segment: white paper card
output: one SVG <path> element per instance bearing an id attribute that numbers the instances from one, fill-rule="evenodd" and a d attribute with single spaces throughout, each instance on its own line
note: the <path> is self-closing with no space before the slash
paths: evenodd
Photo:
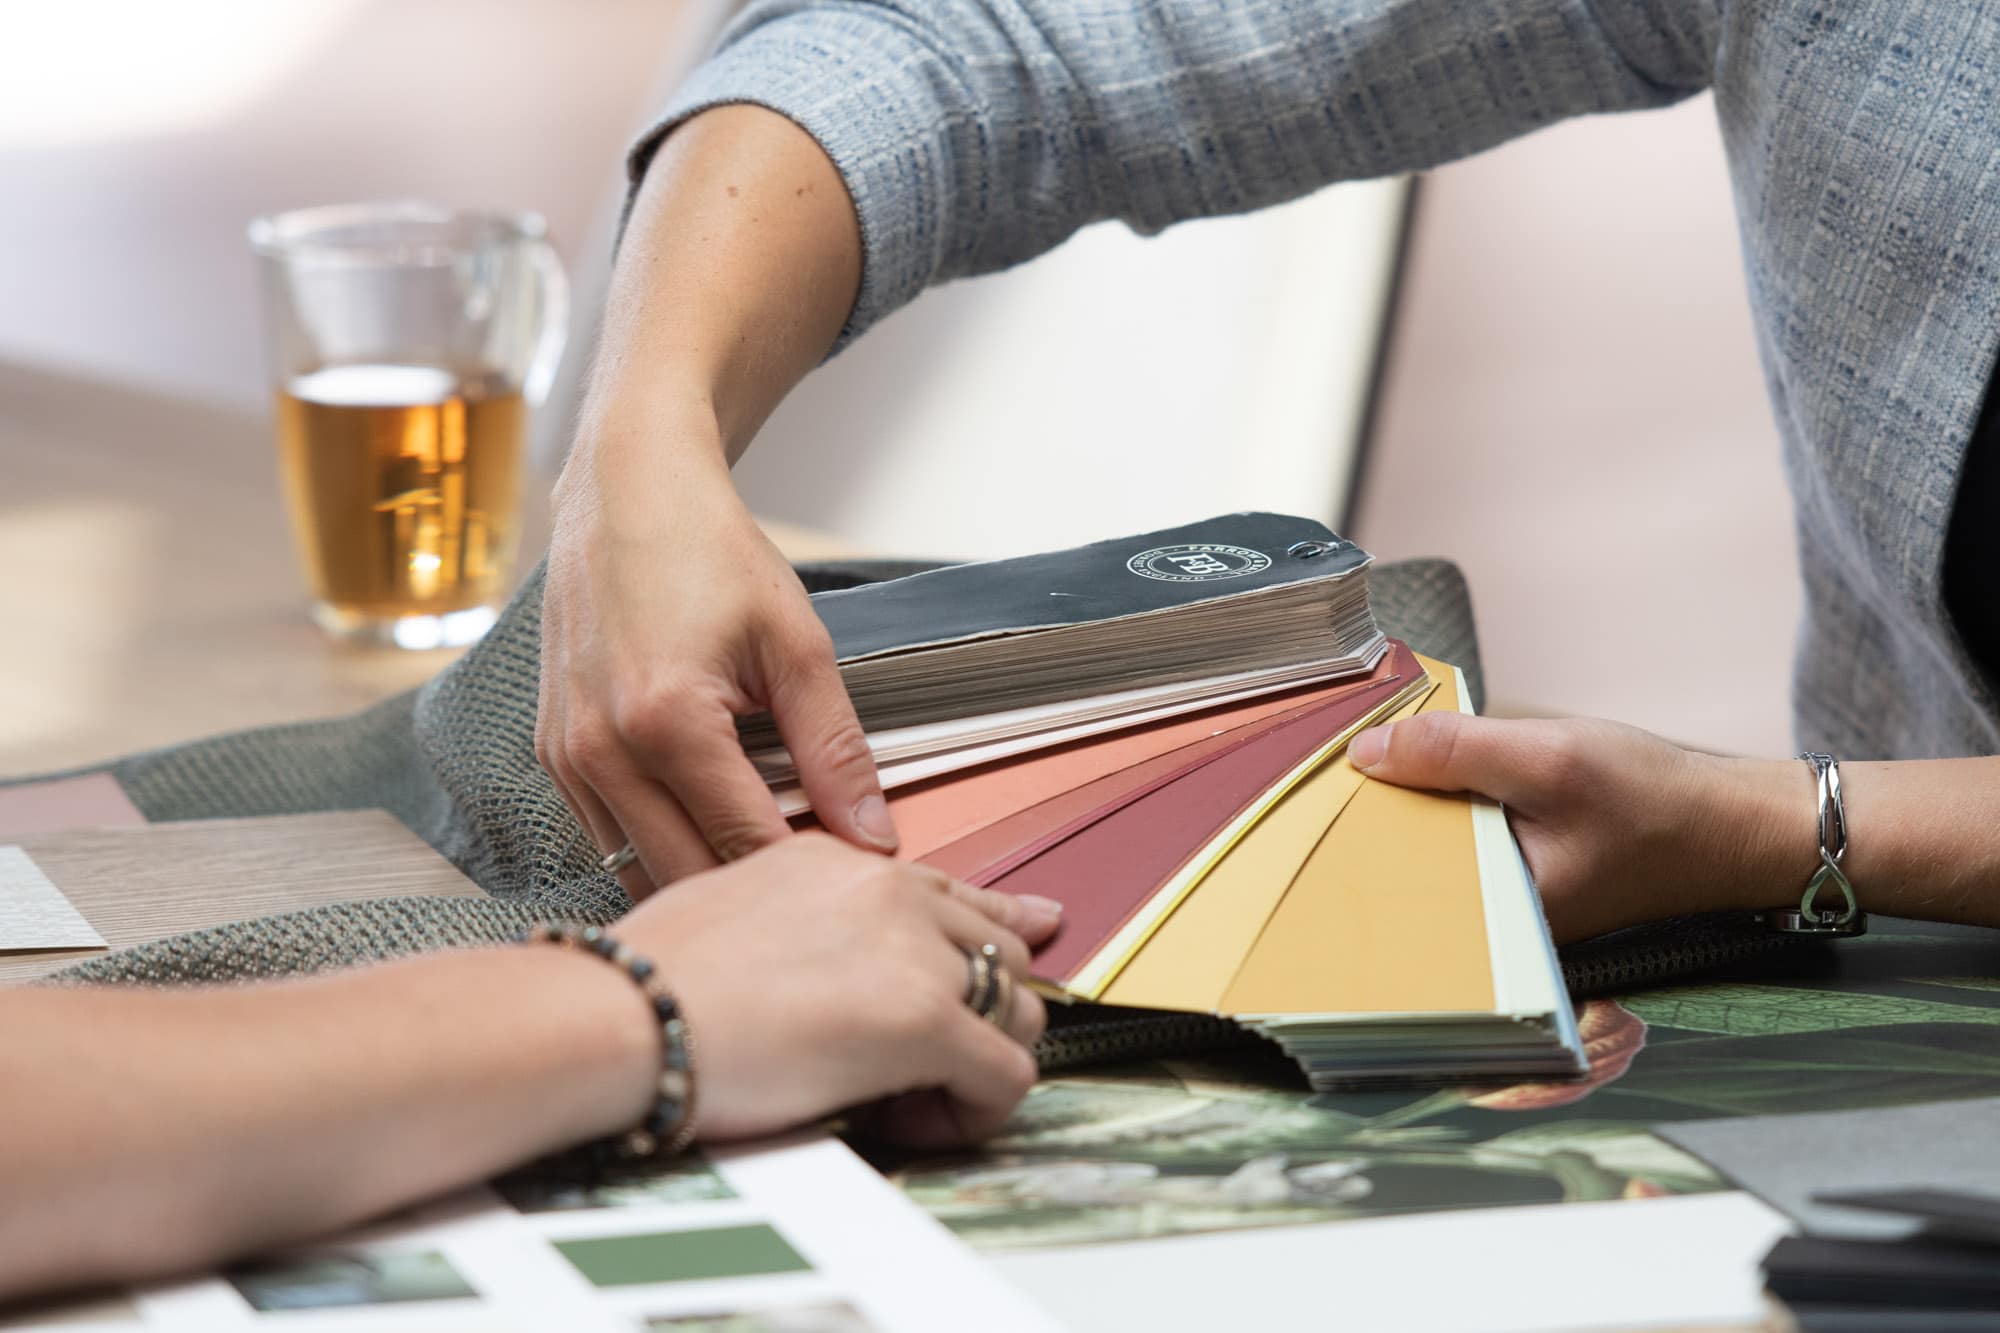
<path id="1" fill-rule="evenodd" d="M 136 1295 L 149 1329 L 186 1333 L 283 1328 L 288 1333 L 415 1333 L 691 1333 L 722 1328 L 850 1333 L 1055 1333 L 1060 1326 L 838 1140 L 810 1138 L 694 1156 L 653 1177 L 594 1187 L 503 1182 L 462 1192 L 362 1230 L 209 1277 L 149 1287 Z"/>
<path id="2" fill-rule="evenodd" d="M 0 846 L 0 952 L 55 949 L 107 948 L 107 943 L 20 846 Z"/>

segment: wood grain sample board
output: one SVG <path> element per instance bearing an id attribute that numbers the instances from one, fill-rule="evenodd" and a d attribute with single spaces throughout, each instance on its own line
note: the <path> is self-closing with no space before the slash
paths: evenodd
<path id="1" fill-rule="evenodd" d="M 369 810 L 241 819 L 176 822 L 132 827 L 76 829 L 13 839 L 115 951 L 186 931 L 321 905 L 380 897 L 416 895 L 478 897 L 482 891 L 386 811 Z M 10 952 L 0 947 L 0 984 L 31 980 L 105 953 L 101 950 Z"/>

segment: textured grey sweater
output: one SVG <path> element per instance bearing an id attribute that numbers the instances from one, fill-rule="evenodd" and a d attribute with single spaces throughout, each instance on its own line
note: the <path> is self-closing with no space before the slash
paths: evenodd
<path id="1" fill-rule="evenodd" d="M 1751 303 L 1793 493 L 1807 596 L 1794 683 L 1798 740 L 1854 759 L 2000 752 L 2000 713 L 1940 600 L 1943 547 L 1963 457 L 2000 338 L 2000 7 L 1968 0 L 995 0 L 767 0 L 748 9 L 632 154 L 635 177 L 666 130 L 700 108 L 734 101 L 771 106 L 813 133 L 842 172 L 859 212 L 865 249 L 864 285 L 846 331 L 851 338 L 934 282 L 1027 260 L 1092 220 L 1117 217 L 1146 232 L 1183 219 L 1261 207 L 1333 182 L 1431 167 L 1576 114 L 1657 107 L 1711 87 L 1734 181 Z M 1696 577 L 1722 577 L 1694 551 L 1667 551 Z"/>

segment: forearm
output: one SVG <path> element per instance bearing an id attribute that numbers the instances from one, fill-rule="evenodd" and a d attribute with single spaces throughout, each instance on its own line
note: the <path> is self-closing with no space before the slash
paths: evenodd
<path id="1" fill-rule="evenodd" d="M 1706 34 L 1674 29 L 1668 3 L 1614 9 L 1618 31 L 1605 29 L 1589 0 L 1518 0 L 1469 6 L 1456 0 L 1359 0 L 1317 7 L 1258 0 L 1223 21 L 1168 22 L 1145 5 L 1091 16 L 1042 0 L 843 1 L 753 8 L 633 155 L 639 181 L 618 259 L 588 400 L 564 487 L 620 528 L 659 520 L 666 495 L 720 496 L 727 468 L 787 392 L 835 346 L 936 281 L 1013 264 L 1049 249 L 1089 221 L 1116 216 L 1149 231 L 1186 218 L 1245 211 L 1342 180 L 1416 169 L 1479 150 L 1567 115 L 1667 103 L 1706 79 Z"/>
<path id="2" fill-rule="evenodd" d="M 54 990 L 0 993 L 0 1295 L 169 1272 L 318 1234 L 485 1176 L 542 1152 L 625 1128 L 643 1116 L 658 1056 L 657 1033 L 634 986 L 601 962 L 555 950 L 520 949 L 444 955 L 292 984 L 196 991 Z"/>
<path id="3" fill-rule="evenodd" d="M 867 263 L 847 331 L 857 333 L 938 281 L 1015 264 L 1050 249 L 1087 222 L 1116 217 L 1148 232 L 1185 219 L 1257 209 L 1336 182 L 1426 168 L 1578 114 L 1661 105 L 1705 87 L 1716 37 L 1712 7 L 1675 0 L 1237 0 L 1229 5 L 1154 3 L 1079 6 L 1064 0 L 778 0 L 749 6 L 716 53 L 677 93 L 661 125 L 722 102 L 768 104 L 809 129 L 837 165 L 861 216 Z M 643 169 L 651 135 L 633 155 Z"/>
<path id="4" fill-rule="evenodd" d="M 754 106 L 727 106 L 698 115 L 675 131 L 655 155 L 635 198 L 617 262 L 575 466 L 622 473 L 649 491 L 718 481 L 781 399 L 830 349 L 854 300 L 861 265 L 858 222 L 839 175 L 812 138 L 780 115 Z"/>
<path id="5" fill-rule="evenodd" d="M 1840 768 L 1850 844 L 1841 864 L 1863 909 L 1883 915 L 2000 926 L 2000 757 L 1973 759 L 1843 763 Z M 1734 830 L 1745 850 L 1737 862 L 1743 868 L 1725 888 L 1730 906 L 1762 908 L 1794 906 L 1818 864 L 1816 787 L 1809 767 L 1800 761 L 1730 761 L 1721 800 L 1735 812 L 1717 819 L 1715 827 Z"/>

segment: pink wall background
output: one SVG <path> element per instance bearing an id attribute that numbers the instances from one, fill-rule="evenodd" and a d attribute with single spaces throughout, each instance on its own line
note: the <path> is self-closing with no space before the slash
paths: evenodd
<path id="1" fill-rule="evenodd" d="M 98 0 L 90 5 L 27 7 L 8 17 L 0 77 L 17 80 L 0 98 L 0 358 L 260 408 L 267 395 L 246 220 L 265 211 L 357 199 L 421 197 L 456 206 L 531 209 L 546 215 L 556 247 L 573 267 L 603 245 L 627 141 L 644 122 L 663 74 L 685 58 L 691 17 L 713 8 L 712 0 L 423 0 L 286 0 L 282 6 L 247 7 L 236 0 Z M 36 116 L 6 116 L 10 97 Z M 98 30 L 108 24 L 126 35 L 107 44 Z"/>
<path id="2" fill-rule="evenodd" d="M 1723 165 L 1706 98 L 1667 112 L 1572 123 L 1436 173 L 1427 182 L 1357 535 L 1383 556 L 1451 554 L 1473 579 L 1494 703 L 1503 710 L 1602 713 L 1715 747 L 1779 753 L 1787 747 L 1786 664 L 1798 596 L 1776 445 L 1752 350 Z M 541 209 L 584 278 L 616 198 L 623 145 L 719 0 L 427 0 L 295 0 L 281 15 L 313 30 L 289 45 L 252 30 L 245 15 L 280 13 L 223 0 L 190 0 L 169 8 L 122 0 L 128 40 L 108 49 L 87 14 L 58 6 L 25 13 L 0 61 L 0 110 L 17 103 L 41 118 L 0 117 L 0 357 L 262 409 L 265 391 L 244 219 L 262 210 L 340 199 L 418 193 L 456 203 Z"/>
<path id="3" fill-rule="evenodd" d="M 1356 537 L 1381 557 L 1450 554 L 1471 580 L 1493 710 L 1610 715 L 1704 747 L 1777 754 L 1789 749 L 1788 656 L 1800 599 L 1786 492 L 1752 338 L 1721 147 L 1707 97 L 1666 111 L 1569 123 L 1435 173 L 1424 183 L 1376 437 L 1355 521 Z"/>

